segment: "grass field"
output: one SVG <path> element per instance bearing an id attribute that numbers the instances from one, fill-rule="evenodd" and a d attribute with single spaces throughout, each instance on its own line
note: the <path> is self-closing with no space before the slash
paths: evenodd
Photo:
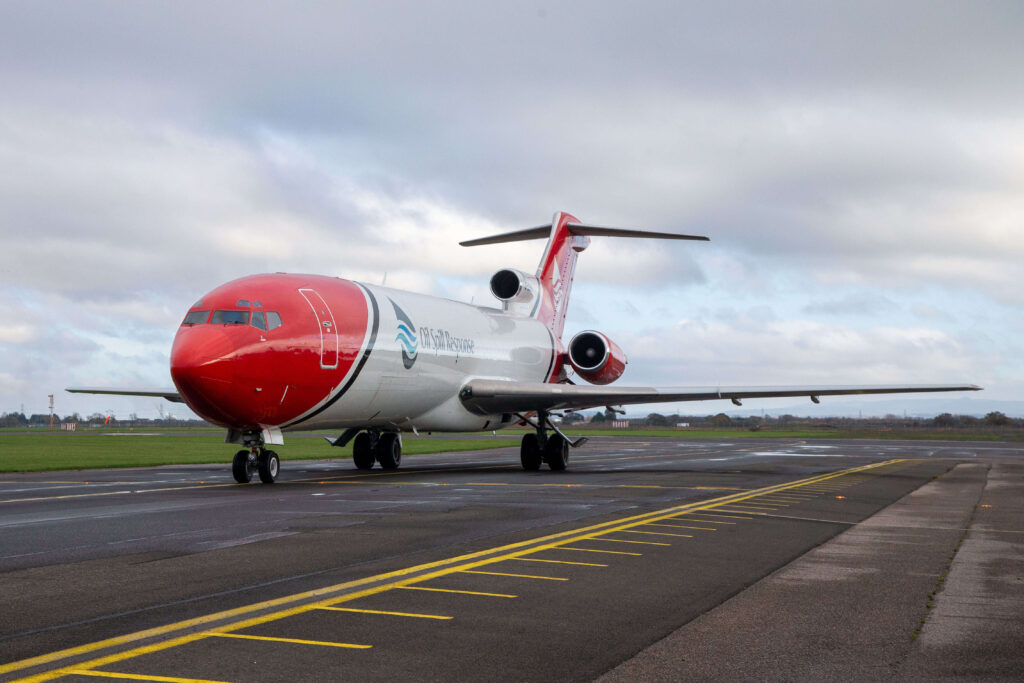
<path id="1" fill-rule="evenodd" d="M 226 467 L 239 446 L 224 443 L 222 433 L 195 436 L 74 434 L 44 432 L 39 434 L 0 434 L 0 472 L 11 472 L 132 467 L 177 464 L 224 463 Z M 421 439 L 403 436 L 403 455 L 408 455 L 517 446 L 515 441 L 491 438 L 471 439 Z M 274 448 L 282 460 L 351 459 L 351 448 L 333 448 L 319 438 L 294 438 L 286 440 L 286 445 Z"/>
<path id="2" fill-rule="evenodd" d="M 145 435 L 124 430 L 81 431 L 76 433 L 40 431 L 36 433 L 0 430 L 0 472 L 21 472 L 55 470 L 133 467 L 175 464 L 229 463 L 238 446 L 223 443 L 223 430 L 215 428 L 146 429 Z M 703 430 L 643 429 L 621 430 L 576 429 L 570 427 L 565 430 L 569 436 L 608 436 L 644 438 L 711 439 L 781 438 L 788 439 L 876 439 L 974 441 L 1024 441 L 1024 434 L 1014 429 L 993 431 L 924 429 L 918 430 L 772 430 L 752 431 L 740 429 Z M 482 435 L 478 438 L 417 438 L 411 435 L 403 435 L 403 455 L 510 447 L 518 447 L 517 437 L 527 431 L 523 429 L 509 429 L 502 432 L 508 439 Z M 329 459 L 347 459 L 351 457 L 351 448 L 331 448 L 320 438 L 286 438 L 286 445 L 274 448 L 283 460 Z M 324 435 L 336 436 L 336 432 L 323 432 Z"/>

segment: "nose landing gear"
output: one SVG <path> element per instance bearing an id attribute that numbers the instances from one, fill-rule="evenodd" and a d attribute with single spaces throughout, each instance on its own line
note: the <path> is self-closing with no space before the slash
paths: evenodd
<path id="1" fill-rule="evenodd" d="M 232 464 L 232 473 L 236 483 L 250 483 L 254 474 L 258 474 L 261 481 L 266 484 L 271 484 L 276 481 L 280 468 L 280 459 L 276 452 L 265 448 L 261 438 L 246 439 L 242 442 L 248 447 L 236 452 Z"/>

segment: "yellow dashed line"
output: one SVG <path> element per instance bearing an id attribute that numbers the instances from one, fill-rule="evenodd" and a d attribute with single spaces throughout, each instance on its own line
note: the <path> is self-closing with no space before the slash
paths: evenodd
<path id="1" fill-rule="evenodd" d="M 462 590 L 437 588 L 418 586 L 397 586 L 394 588 L 409 590 L 413 590 L 448 593 L 472 595 L 508 598 L 516 598 L 516 595 Z"/>
<path id="2" fill-rule="evenodd" d="M 449 616 L 422 614 L 365 609 L 348 608 L 325 606 L 321 606 L 316 609 L 323 610 L 382 615 L 443 620 L 450 620 L 454 618 Z"/>
<path id="3" fill-rule="evenodd" d="M 652 523 L 644 526 L 652 526 L 663 527 L 676 528 L 697 530 L 710 531 L 716 531 L 715 528 L 670 524 L 656 523 Z"/>
<path id="4" fill-rule="evenodd" d="M 662 532 L 655 532 L 636 530 L 624 530 L 623 533 L 629 533 L 640 534 L 653 535 L 688 538 L 693 538 L 693 535 Z"/>
<path id="5" fill-rule="evenodd" d="M 582 548 L 562 546 L 560 546 L 556 549 L 564 550 L 590 552 L 612 554 L 635 556 L 642 556 L 642 553 L 629 552 Z"/>
<path id="6" fill-rule="evenodd" d="M 589 539 L 595 541 L 601 541 L 625 543 L 665 546 L 669 546 L 672 544 L 666 543 L 643 541 L 634 541 L 630 540 L 614 539 L 603 537 L 598 537 L 596 536 Z"/>
<path id="7" fill-rule="evenodd" d="M 220 632 L 210 632 L 205 635 L 212 637 L 217 637 L 266 641 L 332 647 L 350 649 L 369 649 L 373 647 L 372 645 L 345 643 L 276 637 Z"/>
<path id="8" fill-rule="evenodd" d="M 552 577 L 529 575 L 510 573 L 494 572 L 471 570 L 462 570 L 461 573 L 509 577 L 533 579 L 560 581 L 568 581 L 568 578 Z"/>
<path id="9" fill-rule="evenodd" d="M 512 559 L 520 561 L 539 562 L 582 566 L 603 567 L 608 567 L 609 565 L 605 564 L 580 562 L 564 561 L 537 558 L 517 557 Z"/>

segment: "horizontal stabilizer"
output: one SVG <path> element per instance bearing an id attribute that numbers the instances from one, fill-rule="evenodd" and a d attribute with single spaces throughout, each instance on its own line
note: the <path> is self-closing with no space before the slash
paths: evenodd
<path id="1" fill-rule="evenodd" d="M 644 238 L 709 241 L 709 237 L 650 231 L 573 223 L 566 223 L 568 233 L 575 235 Z M 550 236 L 551 224 L 542 226 L 460 242 L 460 246 L 477 246 L 540 239 L 546 239 Z"/>
<path id="2" fill-rule="evenodd" d="M 163 398 L 171 402 L 180 403 L 184 403 L 184 401 L 179 393 L 176 389 L 160 388 L 127 388 L 105 387 L 67 387 L 66 391 L 72 393 L 78 393 L 133 396 L 152 397 Z"/>
<path id="3" fill-rule="evenodd" d="M 730 399 L 808 396 L 813 399 L 821 396 L 968 391 L 976 391 L 982 388 L 972 384 L 942 385 L 843 385 L 821 386 L 685 387 L 662 388 L 583 386 L 546 383 L 522 383 L 509 381 L 480 379 L 471 381 L 462 388 L 460 398 L 464 406 L 471 411 L 482 415 L 547 410 L 582 409 L 602 406 Z"/>

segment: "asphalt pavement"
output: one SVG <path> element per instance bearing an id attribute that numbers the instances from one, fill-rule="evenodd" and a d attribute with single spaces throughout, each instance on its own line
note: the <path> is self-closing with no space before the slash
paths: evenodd
<path id="1" fill-rule="evenodd" d="M 0 571 L 4 587 L 0 617 L 0 678 L 253 681 L 348 679 L 611 680 L 853 680 L 1018 679 L 1021 668 L 1022 481 L 1024 450 L 1012 444 L 872 441 L 693 440 L 598 437 L 573 453 L 568 472 L 523 472 L 515 449 L 408 457 L 398 472 L 357 472 L 348 461 L 287 462 L 276 485 L 235 485 L 227 465 L 0 475 Z"/>

